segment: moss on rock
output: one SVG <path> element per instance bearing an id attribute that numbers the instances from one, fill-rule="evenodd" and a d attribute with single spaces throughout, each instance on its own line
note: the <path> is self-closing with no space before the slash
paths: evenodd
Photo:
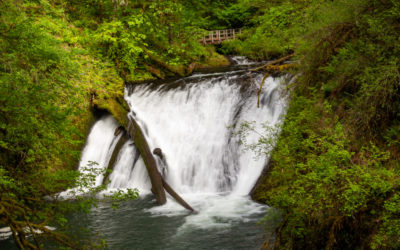
<path id="1" fill-rule="evenodd" d="M 230 62 L 226 56 L 219 54 L 213 49 L 208 49 L 208 54 L 205 59 L 201 62 L 196 62 L 195 70 L 197 70 L 207 68 L 220 67 L 229 66 L 230 64 Z"/>
<path id="2" fill-rule="evenodd" d="M 125 128 L 127 128 L 129 123 L 129 121 L 127 115 L 129 111 L 129 108 L 125 102 L 124 103 L 123 97 L 119 97 L 121 98 L 113 98 L 100 100 L 96 100 L 94 103 L 96 108 L 101 109 L 103 109 L 109 112 L 119 123 L 121 125 Z"/>

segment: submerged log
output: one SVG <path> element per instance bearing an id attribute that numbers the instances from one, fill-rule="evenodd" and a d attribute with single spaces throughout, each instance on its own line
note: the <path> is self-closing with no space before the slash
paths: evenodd
<path id="1" fill-rule="evenodd" d="M 159 159 L 157 160 L 158 168 L 163 179 L 166 174 L 167 164 L 166 159 L 163 154 L 161 149 L 160 148 L 156 148 L 153 150 L 153 154 L 158 156 Z"/>
<path id="2" fill-rule="evenodd" d="M 120 127 L 117 127 L 114 133 L 114 136 L 118 136 L 120 133 L 125 131 L 124 127 L 122 126 L 118 126 Z"/>
<path id="3" fill-rule="evenodd" d="M 130 136 L 134 141 L 142 157 L 144 162 L 151 181 L 152 186 L 152 190 L 156 198 L 158 204 L 162 205 L 166 203 L 166 195 L 163 186 L 163 182 L 160 174 L 158 171 L 156 161 L 153 156 L 143 133 L 140 127 L 137 123 L 133 117 L 129 117 L 130 123 L 129 121 L 128 132 Z"/>

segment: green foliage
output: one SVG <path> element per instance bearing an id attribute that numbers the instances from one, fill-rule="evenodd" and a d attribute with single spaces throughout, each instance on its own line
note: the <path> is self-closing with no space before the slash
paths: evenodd
<path id="1" fill-rule="evenodd" d="M 122 125 L 127 125 L 127 108 L 124 102 L 124 81 L 144 80 L 178 74 L 183 75 L 193 72 L 195 61 L 202 65 L 220 65 L 227 60 L 216 55 L 215 50 L 201 45 L 199 41 L 202 31 L 194 16 L 201 11 L 183 1 L 79 0 L 23 0 L 17 1 L 5 0 L 0 2 L 0 210 L 0 224 L 10 225 L 15 240 L 19 248 L 41 248 L 41 238 L 34 231 L 39 230 L 63 245 L 76 249 L 77 245 L 61 233 L 68 222 L 64 214 L 78 210 L 89 211 L 98 201 L 95 195 L 106 186 L 93 187 L 96 175 L 102 174 L 94 168 L 87 169 L 84 175 L 72 169 L 77 163 L 84 140 L 93 119 L 91 108 L 105 109 L 113 114 Z M 113 207 L 118 207 L 118 202 L 138 197 L 137 190 L 118 190 L 102 197 L 102 201 L 110 201 Z M 75 202 L 59 200 L 58 193 L 67 189 Z M 228 20 L 230 14 L 235 13 L 237 21 L 241 18 L 238 8 L 226 11 L 220 19 Z M 52 232 L 46 225 L 56 226 L 58 232 Z M 33 233 L 32 241 L 27 239 L 29 233 Z"/>
<path id="2" fill-rule="evenodd" d="M 4 168 L 0 168 L 0 190 L 2 191 L 0 197 L 0 223 L 9 225 L 14 235 L 14 239 L 19 247 L 23 249 L 27 247 L 35 249 L 40 247 L 43 240 L 49 237 L 53 239 L 60 244 L 73 248 L 79 247 L 79 244 L 88 244 L 81 242 L 75 242 L 63 234 L 48 227 L 50 225 L 59 230 L 66 226 L 68 222 L 65 215 L 71 212 L 84 212 L 89 213 L 91 207 L 96 206 L 99 200 L 96 195 L 101 191 L 105 189 L 106 185 L 95 186 L 95 181 L 97 176 L 105 172 L 92 167 L 96 163 L 92 162 L 81 174 L 77 171 L 67 170 L 62 170 L 52 173 L 45 171 L 37 171 L 30 175 L 24 176 L 27 178 L 23 182 L 12 178 Z M 130 199 L 135 199 L 138 195 L 137 190 L 128 189 L 127 191 L 118 190 L 105 195 L 100 199 L 109 199 L 112 203 L 112 207 L 118 207 L 119 202 Z M 57 192 L 67 188 L 71 188 L 62 196 Z M 35 242 L 30 242 L 25 236 L 32 235 Z"/>
<path id="3" fill-rule="evenodd" d="M 0 60 L 0 217 L 0 224 L 10 226 L 16 243 L 21 248 L 29 248 L 36 249 L 42 245 L 36 230 L 42 231 L 43 235 L 51 237 L 61 244 L 76 247 L 65 235 L 50 230 L 47 225 L 62 227 L 67 223 L 64 216 L 66 211 L 87 210 L 96 203 L 97 199 L 93 197 L 78 198 L 82 201 L 77 203 L 60 202 L 57 198 L 57 192 L 76 186 L 93 194 L 105 187 L 92 187 L 94 175 L 81 175 L 77 170 L 69 170 L 77 163 L 84 137 L 90 125 L 90 95 L 95 96 L 96 103 L 109 99 L 114 99 L 123 96 L 123 82 L 109 63 L 96 60 L 78 45 L 79 38 L 76 30 L 69 27 L 63 18 L 63 11 L 52 6 L 48 1 L 35 2 L 27 1 L 23 2 L 3 1 L 0 5 L 0 49 L 2 56 Z M 137 192 L 131 189 L 127 194 L 120 192 L 110 196 L 114 204 L 118 200 L 137 197 Z M 33 233 L 33 241 L 27 240 L 27 235 Z"/>
<path id="4" fill-rule="evenodd" d="M 299 52 L 305 55 L 302 82 L 307 85 L 315 85 L 324 89 L 325 95 L 338 100 L 337 105 L 343 108 L 348 124 L 355 127 L 355 131 L 369 136 L 380 135 L 377 131 L 385 131 L 396 119 L 398 107 L 398 68 L 399 60 L 397 56 L 399 48 L 398 43 L 398 28 L 393 24 L 398 18 L 398 6 L 390 1 L 384 4 L 380 4 L 376 1 L 367 1 L 356 0 L 347 1 L 341 7 L 338 2 L 332 6 L 333 11 L 326 11 L 328 16 L 333 16 L 337 13 L 343 13 L 334 22 L 328 23 L 320 21 L 316 22 L 320 28 L 312 27 L 309 32 L 314 36 L 310 43 L 304 42 Z M 325 9 L 330 8 L 327 3 Z M 344 11 L 337 11 L 340 7 Z"/>
<path id="5" fill-rule="evenodd" d="M 129 71 L 134 72 L 138 66 L 140 56 L 143 54 L 143 50 L 140 46 L 146 46 L 143 40 L 147 37 L 143 34 L 137 33 L 131 28 L 141 24 L 143 20 L 136 17 L 130 18 L 124 22 L 119 21 L 113 21 L 103 24 L 99 27 L 97 33 L 93 37 L 98 44 L 99 48 L 103 49 L 102 53 L 112 60 L 117 62 L 122 69 L 126 69 Z"/>
<path id="6" fill-rule="evenodd" d="M 246 23 L 249 28 L 244 31 L 241 40 L 228 41 L 224 42 L 222 49 L 225 53 L 234 54 L 242 54 L 254 59 L 269 59 L 289 53 L 294 50 L 295 40 L 302 30 L 302 14 L 305 4 L 294 4 L 289 1 L 283 1 L 283 3 L 265 3 L 261 9 L 258 13 L 249 17 Z M 256 10 L 259 5 L 258 1 L 250 2 L 246 0 L 242 0 L 234 6 L 245 11 Z"/>
<path id="7" fill-rule="evenodd" d="M 115 1 L 115 7 L 106 1 L 86 1 L 82 2 L 71 2 L 67 7 L 69 16 L 74 23 L 84 29 L 84 35 L 80 42 L 84 46 L 90 48 L 91 52 L 98 55 L 103 59 L 113 61 L 121 76 L 128 81 L 149 79 L 148 71 L 157 77 L 164 77 L 164 71 L 167 75 L 176 74 L 184 75 L 186 67 L 194 61 L 204 61 L 208 55 L 206 48 L 199 43 L 201 31 L 189 17 L 193 17 L 193 10 L 189 9 L 179 1 L 154 1 L 150 2 L 142 1 L 131 2 L 127 1 Z M 96 24 L 85 25 L 81 22 L 88 22 L 87 20 L 96 20 Z M 98 11 L 93 11 L 93 8 L 98 8 Z M 76 16 L 77 12 L 82 14 Z M 95 6 L 88 5 L 90 3 Z"/>
<path id="8" fill-rule="evenodd" d="M 5 166 L 9 165 L 14 166 L 48 164 L 49 155 L 57 155 L 61 153 L 63 160 L 68 161 L 69 155 L 62 153 L 63 144 L 66 143 L 74 145 L 79 142 L 74 140 L 73 135 L 77 133 L 68 118 L 71 113 L 80 112 L 74 107 L 68 106 L 65 97 L 75 92 L 77 88 L 68 81 L 76 68 L 65 50 L 61 49 L 57 40 L 42 30 L 40 25 L 35 24 L 33 20 L 23 14 L 14 6 L 2 5 L 2 20 L 8 18 L 8 22 L 2 22 L 1 32 L 2 56 L 1 60 L 0 91 L 1 95 L 0 122 L 2 129 L 0 137 L 4 157 L 1 165 Z"/>
<path id="9" fill-rule="evenodd" d="M 32 247 L 26 242 L 23 228 L 30 225 L 46 232 L 63 244 L 70 244 L 64 236 L 46 231 L 44 224 L 55 223 L 62 228 L 67 222 L 62 214 L 71 209 L 87 210 L 95 204 L 96 198 L 80 198 L 81 202 L 49 202 L 43 199 L 73 186 L 94 194 L 105 187 L 89 188 L 96 173 L 88 174 L 83 180 L 78 172 L 68 170 L 75 164 L 91 119 L 88 110 L 91 106 L 109 110 L 123 124 L 126 119 L 126 110 L 123 104 L 123 81 L 133 81 L 178 74 L 183 75 L 191 72 L 189 65 L 221 64 L 224 60 L 215 56 L 215 51 L 198 43 L 203 30 L 244 27 L 243 34 L 238 40 L 225 42 L 219 50 L 225 53 L 241 54 L 256 59 L 269 59 L 295 52 L 301 73 L 291 87 L 292 99 L 285 122 L 281 128 L 272 128 L 265 123 L 259 142 L 246 147 L 262 155 L 276 145 L 271 155 L 269 177 L 256 192 L 256 198 L 278 209 L 270 216 L 283 218 L 276 232 L 276 245 L 285 248 L 399 248 L 399 199 L 398 194 L 400 169 L 398 160 L 400 140 L 399 55 L 400 50 L 399 35 L 400 4 L 395 0 L 297 0 L 179 1 L 65 0 L 15 1 L 5 0 L 0 3 L 0 205 L 0 223 L 14 223 L 19 243 Z M 117 192 L 109 198 L 114 207 L 116 201 L 137 197 L 134 189 L 127 193 Z M 249 122 L 241 127 L 242 135 L 255 128 Z"/>
<path id="10" fill-rule="evenodd" d="M 277 138 L 281 124 L 276 124 L 275 126 L 271 126 L 268 122 L 261 124 L 261 129 L 264 131 L 260 131 L 255 128 L 255 121 L 251 122 L 244 122 L 240 124 L 238 129 L 235 133 L 239 136 L 240 140 L 239 143 L 243 145 L 245 150 L 249 150 L 255 153 L 257 157 L 265 155 L 265 153 L 270 152 L 274 148 Z M 253 143 L 249 143 L 247 140 L 247 136 L 248 136 L 250 132 L 257 134 L 259 137 L 257 141 Z"/>
<path id="11" fill-rule="evenodd" d="M 281 56 L 294 51 L 299 62 L 299 75 L 290 87 L 292 94 L 291 103 L 276 146 L 272 153 L 268 176 L 256 192 L 255 197 L 282 211 L 282 220 L 276 232 L 275 247 L 304 249 L 313 248 L 351 248 L 398 249 L 400 236 L 398 204 L 399 144 L 399 51 L 399 32 L 398 23 L 400 11 L 398 1 L 354 0 L 327 1 L 323 0 L 307 1 L 243 1 L 238 3 L 257 9 L 247 22 L 248 28 L 240 40 L 225 43 L 221 49 L 227 53 L 237 53 L 260 59 Z M 265 153 L 276 140 L 269 138 L 247 148 Z M 261 135 L 265 135 L 272 134 L 270 128 Z"/>
<path id="12" fill-rule="evenodd" d="M 283 220 L 277 231 L 277 239 L 275 246 L 285 248 L 291 246 L 302 248 L 314 247 L 318 248 L 345 247 L 355 247 L 363 245 L 395 246 L 386 236 L 387 232 L 376 234 L 377 238 L 381 240 L 379 244 L 371 242 L 367 235 L 375 233 L 370 229 L 377 225 L 375 221 L 387 212 L 387 204 L 398 184 L 397 177 L 397 170 L 392 168 L 389 163 L 390 155 L 388 151 L 384 151 L 373 144 L 364 147 L 358 152 L 351 151 L 350 141 L 341 123 L 332 111 L 332 107 L 326 102 L 322 105 L 319 101 L 321 96 L 307 98 L 294 94 L 280 137 L 271 157 L 270 168 L 268 179 L 256 193 L 256 199 L 265 201 L 270 205 L 283 211 Z M 391 226 L 396 226 L 386 219 L 392 237 L 400 232 L 394 232 Z M 392 220 L 396 213 L 387 213 Z M 269 129 L 263 134 L 271 134 Z M 261 141 L 261 145 L 271 145 Z"/>
<path id="13" fill-rule="evenodd" d="M 207 30 L 225 29 L 234 28 L 239 28 L 243 27 L 250 18 L 253 13 L 255 9 L 245 4 L 238 4 L 237 1 L 233 1 L 221 0 L 217 1 L 207 0 L 198 0 L 196 1 L 190 0 L 188 1 L 182 1 L 182 3 L 185 7 L 184 13 L 186 19 L 190 19 L 195 26 Z"/>

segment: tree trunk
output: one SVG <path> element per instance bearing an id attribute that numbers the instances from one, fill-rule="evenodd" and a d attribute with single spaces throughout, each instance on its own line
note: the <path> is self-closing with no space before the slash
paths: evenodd
<path id="1" fill-rule="evenodd" d="M 268 67 L 274 65 L 282 63 L 286 61 L 295 55 L 294 53 L 291 54 L 286 56 L 269 62 L 264 65 L 260 66 L 256 68 L 251 69 L 250 71 L 255 71 L 268 69 Z"/>

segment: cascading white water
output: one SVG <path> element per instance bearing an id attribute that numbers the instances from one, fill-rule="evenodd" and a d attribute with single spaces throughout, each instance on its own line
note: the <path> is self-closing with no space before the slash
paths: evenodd
<path id="1" fill-rule="evenodd" d="M 185 227 L 190 225 L 198 227 L 221 226 L 229 225 L 231 221 L 244 218 L 248 215 L 264 211 L 265 207 L 253 203 L 248 197 L 249 192 L 256 182 L 268 160 L 267 156 L 256 158 L 253 152 L 244 151 L 237 136 L 232 133 L 232 127 L 237 126 L 244 121 L 255 121 L 256 129 L 261 131 L 261 124 L 267 122 L 272 126 L 279 122 L 285 108 L 285 101 L 281 97 L 278 90 L 281 79 L 268 78 L 260 95 L 261 107 L 257 109 L 257 100 L 256 89 L 262 80 L 263 74 L 253 75 L 244 79 L 238 74 L 207 74 L 207 78 L 200 74 L 190 78 L 178 87 L 144 85 L 136 86 L 130 94 L 126 93 L 126 99 L 131 108 L 133 115 L 144 131 L 151 149 L 161 148 L 165 156 L 167 165 L 164 178 L 175 190 L 200 213 L 186 217 Z M 168 215 L 172 216 L 186 211 L 171 199 L 165 206 L 155 207 L 150 210 L 153 214 Z M 247 143 L 255 143 L 260 136 L 256 133 L 250 132 L 247 137 Z M 149 182 L 146 178 L 137 180 L 136 185 L 143 187 L 141 181 Z M 251 84 L 245 88 L 240 84 Z"/>
<path id="2" fill-rule="evenodd" d="M 190 83 L 181 88 L 164 90 L 160 87 L 153 91 L 149 85 L 143 85 L 135 88 L 133 93 L 126 97 L 136 119 L 145 132 L 150 148 L 161 148 L 166 157 L 167 167 L 166 180 L 178 193 L 213 193 L 232 192 L 242 195 L 248 194 L 256 181 L 266 163 L 266 158 L 254 159 L 253 152 L 244 152 L 238 142 L 237 138 L 228 127 L 247 121 L 255 121 L 259 125 L 266 121 L 273 125 L 278 121 L 283 109 L 283 104 L 278 102 L 276 90 L 280 81 L 268 78 L 260 100 L 268 99 L 269 103 L 258 108 L 256 95 L 247 96 L 248 92 L 243 92 L 237 83 L 239 75 L 230 75 L 202 80 L 196 83 Z M 249 143 L 254 142 L 258 139 L 258 134 L 250 133 L 247 139 Z M 257 75 L 253 82 L 261 82 L 262 75 Z"/>
<path id="3" fill-rule="evenodd" d="M 91 167 L 102 170 L 107 168 L 110 159 L 116 145 L 121 135 L 115 136 L 114 134 L 119 125 L 115 119 L 111 116 L 105 116 L 94 124 L 92 128 L 83 151 L 81 159 L 79 165 L 79 169 L 81 172 L 85 172 L 85 168 L 91 164 L 92 161 L 96 164 Z M 95 185 L 98 186 L 102 183 L 104 176 L 99 174 L 96 178 Z"/>
<path id="4" fill-rule="evenodd" d="M 150 193 L 151 185 L 144 162 L 132 140 L 128 140 L 121 149 L 115 164 L 114 170 L 110 176 L 110 183 L 108 187 L 109 189 L 126 188 L 136 188 L 141 191 L 142 196 L 144 194 Z"/>
<path id="5" fill-rule="evenodd" d="M 93 126 L 90 132 L 83 150 L 78 169 L 81 173 L 93 173 L 89 169 L 101 170 L 106 170 L 110 162 L 111 157 L 118 142 L 123 134 L 114 135 L 119 126 L 118 122 L 110 115 L 103 115 Z M 150 193 L 151 185 L 143 160 L 133 142 L 130 138 L 122 147 L 114 164 L 114 168 L 109 177 L 110 182 L 107 187 L 106 193 L 117 189 L 132 188 L 136 188 L 141 191 L 141 195 Z M 82 193 L 75 188 L 60 193 L 60 196 L 65 198 Z M 101 174 L 96 176 L 95 182 L 92 187 L 100 186 L 103 182 L 105 175 Z"/>
<path id="6" fill-rule="evenodd" d="M 240 65 L 252 65 L 258 63 L 253 61 L 252 61 L 247 58 L 243 56 L 232 56 L 231 59 L 235 64 Z"/>
<path id="7" fill-rule="evenodd" d="M 263 74 L 243 74 L 242 69 L 229 72 L 206 74 L 198 74 L 170 83 L 133 85 L 131 89 L 126 91 L 125 98 L 131 109 L 131 113 L 142 128 L 151 149 L 161 148 L 165 158 L 165 166 L 159 169 L 165 179 L 198 213 L 186 217 L 186 223 L 180 228 L 193 227 L 228 226 L 232 221 L 245 219 L 253 214 L 263 212 L 267 208 L 251 201 L 248 195 L 268 161 L 268 155 L 255 157 L 254 152 L 244 151 L 237 135 L 231 132 L 243 122 L 254 121 L 256 130 L 262 132 L 261 125 L 267 123 L 272 126 L 279 122 L 285 110 L 286 102 L 280 94 L 279 88 L 282 78 L 267 78 L 260 96 L 260 108 L 257 107 L 257 90 L 263 78 Z M 151 185 L 142 159 L 132 140 L 128 140 L 120 150 L 110 178 L 109 189 L 124 188 L 138 188 L 141 195 L 150 193 Z M 108 164 L 115 142 L 114 130 L 118 126 L 112 118 L 106 117 L 99 121 L 93 128 L 84 151 L 81 163 L 90 160 L 99 161 L 101 168 Z M 171 216 L 188 213 L 169 196 L 167 205 L 154 207 L 148 211 L 155 215 Z M 249 131 L 246 143 L 256 143 L 260 134 Z M 99 138 L 99 132 L 105 142 L 95 142 L 93 138 Z"/>
<path id="8" fill-rule="evenodd" d="M 101 170 L 105 170 L 108 166 L 111 156 L 117 143 L 121 136 L 122 135 L 115 136 L 115 131 L 119 126 L 118 122 L 111 116 L 109 115 L 103 117 L 94 124 L 91 130 L 87 139 L 86 144 L 82 152 L 82 155 L 79 164 L 79 168 L 78 168 L 81 173 L 91 174 L 94 173 L 88 170 L 90 169 Z M 65 198 L 79 194 L 81 191 L 86 192 L 86 190 L 79 190 L 76 188 L 72 188 L 74 189 L 67 190 L 60 193 L 60 196 Z M 96 176 L 95 183 L 93 183 L 94 186 L 98 186 L 102 184 L 104 176 L 105 175 L 101 174 Z"/>

